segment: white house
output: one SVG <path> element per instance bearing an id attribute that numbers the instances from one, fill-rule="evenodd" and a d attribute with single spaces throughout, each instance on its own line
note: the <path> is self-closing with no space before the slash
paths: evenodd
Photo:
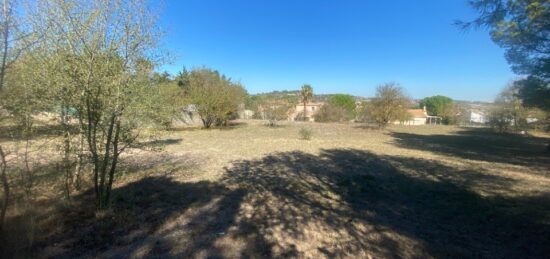
<path id="1" fill-rule="evenodd" d="M 484 112 L 471 110 L 473 111 L 470 111 L 470 123 L 474 123 L 483 124 L 488 122 L 488 119 Z"/>

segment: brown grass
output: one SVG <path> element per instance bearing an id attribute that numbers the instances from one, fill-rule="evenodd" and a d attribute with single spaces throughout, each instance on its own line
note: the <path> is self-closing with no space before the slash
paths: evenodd
<path id="1" fill-rule="evenodd" d="M 165 132 L 161 140 L 143 143 L 141 147 L 163 147 L 161 151 L 133 150 L 124 156 L 115 189 L 112 210 L 99 213 L 94 211 L 90 192 L 78 193 L 70 202 L 60 203 L 52 186 L 50 195 L 41 195 L 33 207 L 36 217 L 36 235 L 28 256 L 69 258 L 86 257 L 273 258 L 369 258 L 432 257 L 541 258 L 550 254 L 550 156 L 544 152 L 547 139 L 541 136 L 497 135 L 486 130 L 439 126 L 395 127 L 380 131 L 354 124 L 287 123 L 276 127 L 264 127 L 261 122 L 247 121 L 226 129 L 198 130 L 177 130 Z M 313 135 L 310 141 L 300 139 L 299 130 L 304 127 L 312 130 Z M 12 213 L 11 223 L 22 219 Z M 2 254 L 13 256 L 13 251 Z"/>

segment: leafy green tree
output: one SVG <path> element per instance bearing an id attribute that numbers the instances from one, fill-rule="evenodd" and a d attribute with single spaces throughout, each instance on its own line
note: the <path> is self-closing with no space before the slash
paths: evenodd
<path id="1" fill-rule="evenodd" d="M 185 78 L 188 83 L 182 86 L 188 103 L 194 105 L 202 121 L 205 128 L 209 128 L 213 125 L 223 126 L 226 122 L 237 114 L 238 108 L 244 101 L 247 94 L 243 86 L 238 83 L 233 82 L 229 79 L 222 75 L 217 71 L 206 68 L 193 69 Z"/>
<path id="2" fill-rule="evenodd" d="M 548 111 L 550 111 L 550 5 L 547 0 L 471 0 L 470 4 L 479 14 L 478 18 L 470 22 L 457 22 L 465 28 L 474 27 L 488 29 L 493 40 L 496 44 L 505 49 L 506 58 L 515 73 L 527 76 L 516 83 L 520 86 L 518 94 L 526 106 L 535 107 Z M 550 152 L 550 142 L 547 148 Z"/>
<path id="3" fill-rule="evenodd" d="M 535 77 L 531 76 L 524 79 L 516 81 L 514 84 L 518 87 L 518 95 L 522 100 L 523 105 L 527 107 L 535 107 L 545 111 L 550 112 L 550 91 L 549 82 L 550 81 Z"/>
<path id="4" fill-rule="evenodd" d="M 444 123 L 449 124 L 454 121 L 454 112 L 455 112 L 453 100 L 451 98 L 444 96 L 439 95 L 435 96 L 427 97 L 420 101 L 420 107 L 426 107 L 428 114 L 432 116 L 438 116 L 443 118 Z"/>
<path id="5" fill-rule="evenodd" d="M 303 120 L 306 121 L 307 119 L 307 104 L 312 101 L 313 97 L 313 90 L 312 86 L 308 84 L 304 84 L 301 88 L 300 94 L 301 98 L 301 102 L 303 103 Z"/>
<path id="6" fill-rule="evenodd" d="M 550 4 L 545 0 L 473 0 L 468 2 L 479 13 L 479 17 L 470 22 L 459 22 L 459 24 L 466 28 L 470 27 L 487 28 L 494 42 L 506 50 L 506 57 L 515 73 L 534 76 L 541 78 L 549 79 L 550 73 Z"/>
<path id="7" fill-rule="evenodd" d="M 397 120 L 404 121 L 408 114 L 406 110 L 411 101 L 406 95 L 402 87 L 395 83 L 387 83 L 377 87 L 376 92 L 376 96 L 371 101 L 367 102 L 364 108 L 364 115 L 368 121 L 373 121 L 381 128 L 386 126 L 390 123 Z"/>
<path id="8" fill-rule="evenodd" d="M 344 110 L 345 110 L 348 119 L 354 118 L 355 116 L 356 102 L 354 97 L 350 95 L 344 94 L 336 94 L 331 96 L 328 100 L 328 104 L 334 107 L 338 107 Z"/>

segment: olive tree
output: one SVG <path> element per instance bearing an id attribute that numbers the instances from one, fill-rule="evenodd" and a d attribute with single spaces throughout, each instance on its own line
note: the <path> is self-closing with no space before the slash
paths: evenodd
<path id="1" fill-rule="evenodd" d="M 51 85 L 55 96 L 59 98 L 62 113 L 67 108 L 74 109 L 80 134 L 84 137 L 92 164 L 92 174 L 97 206 L 100 210 L 108 206 L 120 154 L 137 138 L 136 128 L 149 123 L 152 108 L 151 97 L 155 92 L 149 79 L 148 69 L 144 69 L 143 62 L 151 64 L 158 60 L 157 45 L 160 33 L 156 24 L 157 19 L 145 1 L 115 0 L 39 0 L 31 11 L 32 25 L 36 31 L 46 31 L 44 39 L 37 47 L 45 58 L 36 60 L 47 65 L 53 60 L 57 60 L 54 66 L 44 66 L 45 75 L 61 75 L 57 77 L 44 76 L 43 80 Z"/>

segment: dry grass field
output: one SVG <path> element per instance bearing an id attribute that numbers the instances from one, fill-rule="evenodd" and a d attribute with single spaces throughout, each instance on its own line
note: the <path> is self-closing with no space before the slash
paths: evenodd
<path id="1" fill-rule="evenodd" d="M 116 186 L 111 210 L 97 213 L 94 209 L 91 191 L 76 192 L 71 201 L 54 205 L 52 197 L 62 195 L 54 173 L 44 173 L 38 182 L 32 229 L 32 250 L 17 242 L 24 237 L 5 237 L 4 256 L 21 253 L 35 257 L 73 258 L 77 257 L 134 258 L 150 257 L 169 258 L 477 258 L 544 258 L 550 254 L 550 156 L 544 151 L 548 138 L 523 135 L 495 134 L 486 129 L 465 128 L 442 126 L 391 127 L 385 130 L 376 130 L 360 124 L 291 123 L 269 128 L 256 121 L 242 121 L 226 129 L 201 130 L 184 128 L 163 133 L 160 140 L 141 142 L 142 149 L 133 149 L 124 155 Z M 8 219 L 8 227 L 20 226 L 26 217 L 13 212 Z M 311 140 L 301 140 L 298 132 L 303 126 L 314 132 Z"/>

